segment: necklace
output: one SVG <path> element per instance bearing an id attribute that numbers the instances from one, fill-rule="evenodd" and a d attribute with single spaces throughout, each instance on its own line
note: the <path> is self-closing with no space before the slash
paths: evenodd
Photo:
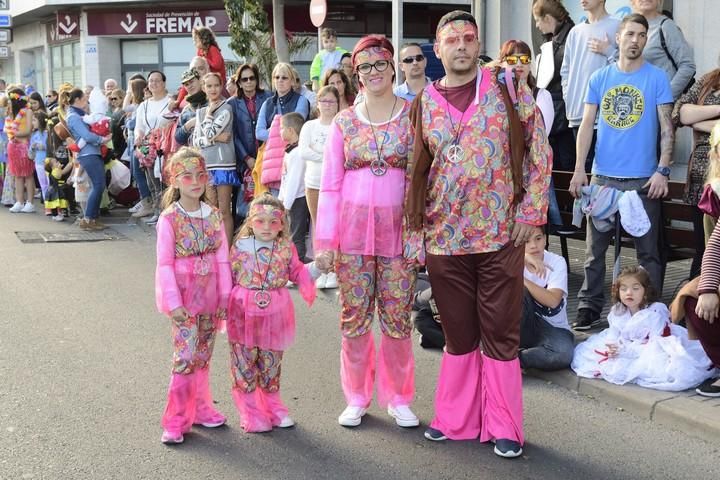
<path id="1" fill-rule="evenodd" d="M 377 155 L 377 159 L 372 161 L 370 167 L 372 173 L 376 176 L 384 176 L 389 166 L 382 156 L 382 150 L 388 137 L 387 133 L 390 122 L 393 116 L 397 101 L 397 95 L 395 98 L 392 109 L 384 130 L 382 133 L 382 142 L 378 146 L 378 142 L 370 115 L 367 100 L 365 103 L 365 107 L 374 141 L 377 149 L 376 153 Z"/>
<path id="2" fill-rule="evenodd" d="M 446 101 L 446 111 L 448 111 L 451 127 L 453 134 L 453 139 L 445 153 L 446 158 L 452 163 L 455 164 L 461 162 L 465 156 L 465 152 L 463 148 L 459 143 L 460 138 L 465 126 L 462 122 L 465 114 L 469 108 L 469 105 L 464 111 L 463 109 L 457 128 L 453 122 L 450 110 L 449 96 L 447 92 L 447 79 L 445 79 L 445 83 L 446 93 L 444 97 Z"/>
<path id="3" fill-rule="evenodd" d="M 198 231 L 193 222 L 192 218 L 178 200 L 176 203 L 188 220 L 194 236 L 194 240 L 195 248 L 191 251 L 199 258 L 196 258 L 193 267 L 193 273 L 197 275 L 204 276 L 208 275 L 210 271 L 210 265 L 208 260 L 204 257 L 204 253 L 202 250 L 202 246 L 205 242 L 205 235 L 204 231 L 205 227 L 204 217 L 202 215 L 202 204 L 200 204 L 200 211 L 201 229 Z"/>
<path id="4" fill-rule="evenodd" d="M 5 130 L 10 141 L 14 140 L 22 122 L 27 113 L 27 109 L 23 107 L 14 118 L 7 117 L 6 122 L 6 125 L 9 120 L 10 125 L 5 126 Z"/>
<path id="5" fill-rule="evenodd" d="M 260 274 L 261 280 L 260 290 L 257 290 L 253 297 L 256 304 L 260 309 L 264 309 L 268 307 L 271 301 L 271 294 L 265 290 L 267 281 L 276 244 L 276 240 L 273 240 L 272 246 L 268 260 L 268 264 L 264 274 L 262 275 L 258 253 L 255 241 L 255 237 L 253 234 L 253 247 L 255 259 L 255 266 L 258 274 Z"/>

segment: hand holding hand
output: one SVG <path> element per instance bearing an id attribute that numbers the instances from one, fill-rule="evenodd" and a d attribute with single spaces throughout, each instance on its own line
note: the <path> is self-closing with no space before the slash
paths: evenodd
<path id="1" fill-rule="evenodd" d="M 177 308 L 171 312 L 171 316 L 174 321 L 178 323 L 182 323 L 186 321 L 189 315 L 187 311 L 184 307 L 179 307 Z"/>

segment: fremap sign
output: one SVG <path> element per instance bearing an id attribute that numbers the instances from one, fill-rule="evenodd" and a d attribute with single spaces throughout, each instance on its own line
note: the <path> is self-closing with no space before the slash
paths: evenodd
<path id="1" fill-rule="evenodd" d="M 121 11 L 91 10 L 87 12 L 88 22 L 88 35 L 100 35 L 169 35 L 178 34 L 189 35 L 195 27 L 209 27 L 216 33 L 227 33 L 230 21 L 225 11 L 221 9 L 205 10 L 191 10 L 179 9 L 177 10 L 133 10 Z"/>

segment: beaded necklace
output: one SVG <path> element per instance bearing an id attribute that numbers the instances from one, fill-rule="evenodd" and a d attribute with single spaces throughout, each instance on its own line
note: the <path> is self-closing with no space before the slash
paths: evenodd
<path id="1" fill-rule="evenodd" d="M 6 119 L 5 130 L 10 141 L 15 139 L 16 135 L 19 130 L 22 123 L 27 114 L 27 108 L 22 108 L 15 117 L 11 119 L 9 115 Z"/>

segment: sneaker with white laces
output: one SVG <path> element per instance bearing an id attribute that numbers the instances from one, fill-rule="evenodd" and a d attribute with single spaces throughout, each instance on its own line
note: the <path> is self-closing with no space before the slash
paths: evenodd
<path id="1" fill-rule="evenodd" d="M 159 215 L 156 213 L 149 218 L 146 218 L 143 220 L 145 224 L 150 225 L 156 225 L 159 219 Z"/>
<path id="2" fill-rule="evenodd" d="M 53 220 L 57 222 L 61 222 L 64 221 L 65 217 L 63 215 L 59 214 L 52 217 Z"/>
<path id="3" fill-rule="evenodd" d="M 35 209 L 34 205 L 30 202 L 26 202 L 24 206 L 22 207 L 21 212 L 24 213 L 35 213 L 36 210 Z"/>
<path id="4" fill-rule="evenodd" d="M 338 418 L 339 424 L 346 427 L 355 427 L 360 425 L 362 418 L 366 413 L 367 409 L 362 407 L 356 406 L 347 406 L 345 410 L 341 414 Z"/>
<path id="5" fill-rule="evenodd" d="M 406 428 L 410 428 L 419 426 L 419 420 L 415 414 L 411 410 L 408 405 L 399 405 L 395 406 L 389 405 L 387 411 L 390 416 L 394 418 L 398 426 Z"/>
<path id="6" fill-rule="evenodd" d="M 289 428 L 294 427 L 295 423 L 290 416 L 286 416 L 278 423 L 277 427 L 280 428 Z"/>
<path id="7" fill-rule="evenodd" d="M 326 288 L 327 274 L 321 274 L 316 280 L 315 285 L 317 289 L 322 289 Z"/>
<path id="8" fill-rule="evenodd" d="M 153 216 L 155 212 L 152 205 L 150 201 L 141 201 L 140 204 L 141 205 L 131 216 L 134 218 L 139 218 Z"/>
<path id="9" fill-rule="evenodd" d="M 163 433 L 161 437 L 161 442 L 165 444 L 179 444 L 184 442 L 184 437 L 182 433 L 168 430 L 163 430 Z"/>
<path id="10" fill-rule="evenodd" d="M 17 202 L 8 210 L 12 213 L 19 213 L 21 212 L 23 208 L 23 204 L 19 202 Z"/>
<path id="11" fill-rule="evenodd" d="M 137 212 L 142 205 L 142 202 L 138 202 L 133 206 L 128 209 L 129 214 L 130 213 L 134 213 Z"/>
<path id="12" fill-rule="evenodd" d="M 337 276 L 335 272 L 331 272 L 327 274 L 327 277 L 324 289 L 325 288 L 328 289 L 333 289 L 338 288 L 338 285 Z"/>

